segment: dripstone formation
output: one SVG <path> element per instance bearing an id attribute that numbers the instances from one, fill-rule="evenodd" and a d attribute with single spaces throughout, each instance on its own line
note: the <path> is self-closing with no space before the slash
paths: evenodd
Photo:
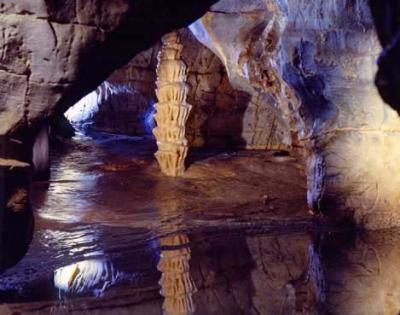
<path id="1" fill-rule="evenodd" d="M 164 36 L 162 40 L 163 46 L 158 58 L 159 62 L 157 72 L 158 77 L 156 94 L 159 101 L 156 105 L 157 112 L 155 118 L 157 125 L 153 132 L 157 140 L 158 150 L 155 154 L 163 173 L 168 176 L 178 176 L 183 174 L 185 169 L 185 159 L 187 155 L 188 147 L 188 142 L 185 136 L 185 126 L 191 110 L 192 106 L 186 103 L 188 88 L 186 81 L 186 66 L 181 59 L 182 46 L 176 33 L 171 33 Z"/>

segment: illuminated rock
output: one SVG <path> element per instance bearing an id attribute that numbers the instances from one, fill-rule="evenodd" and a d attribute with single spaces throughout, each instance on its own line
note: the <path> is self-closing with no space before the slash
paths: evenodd
<path id="1" fill-rule="evenodd" d="M 400 122 L 396 113 L 381 100 L 373 81 L 376 71 L 375 63 L 381 50 L 366 0 L 353 2 L 344 0 L 310 1 L 302 0 L 220 0 L 205 17 L 192 26 L 193 33 L 218 56 L 226 67 L 232 86 L 251 96 L 242 121 L 245 146 L 250 149 L 284 148 L 302 151 L 307 167 L 309 204 L 317 212 L 321 212 L 334 219 L 351 218 L 361 225 L 371 228 L 389 227 L 400 224 L 399 204 L 400 196 L 399 136 Z M 34 4 L 22 0 L 0 1 L 1 31 L 4 36 L 0 50 L 0 135 L 5 137 L 5 157 L 32 164 L 32 148 L 39 126 L 52 115 L 59 115 L 106 79 L 112 71 L 127 63 L 134 55 L 147 48 L 167 32 L 184 26 L 203 15 L 213 1 L 167 1 L 156 11 L 159 1 L 130 1 L 104 2 L 96 0 L 86 3 L 79 1 L 68 7 L 37 0 Z M 155 132 L 159 142 L 158 159 L 164 174 L 175 176 L 183 173 L 187 147 L 185 123 L 191 108 L 186 103 L 185 72 L 179 60 L 179 45 L 174 38 L 170 44 L 175 48 L 165 52 L 163 64 L 159 69 L 160 80 L 157 93 L 161 103 L 170 104 L 156 114 L 160 126 Z M 398 22 L 379 35 L 383 44 L 392 46 L 381 60 L 381 74 L 378 79 L 382 94 L 395 107 L 399 92 L 393 87 L 398 81 Z M 193 137 L 200 145 L 203 140 L 196 130 Z M 223 114 L 214 126 L 225 126 Z M 373 2 L 382 8 L 384 4 Z M 223 100 L 229 108 L 229 100 Z"/>
<path id="2" fill-rule="evenodd" d="M 115 70 L 123 66 L 137 54 L 149 47 L 165 34 L 175 29 L 183 27 L 202 16 L 214 0 L 197 0 L 161 2 L 157 0 L 141 0 L 132 2 L 127 0 L 107 1 L 74 1 L 62 4 L 52 1 L 39 0 L 32 3 L 22 0 L 0 0 L 0 32 L 5 35 L 1 38 L 0 51 L 0 137 L 5 136 L 5 144 L 6 158 L 11 158 L 31 164 L 32 148 L 37 132 L 36 128 L 50 117 L 63 114 L 67 109 L 93 90 Z"/>
<path id="3" fill-rule="evenodd" d="M 400 120 L 396 112 L 382 101 L 374 84 L 374 77 L 376 70 L 376 60 L 381 50 L 366 0 L 351 4 L 343 0 L 334 0 L 319 2 L 305 0 L 273 1 L 264 2 L 255 0 L 232 6 L 230 1 L 222 1 L 200 20 L 192 25 L 191 29 L 197 38 L 217 54 L 226 66 L 233 87 L 262 93 L 270 98 L 270 107 L 277 111 L 278 118 L 292 136 L 288 143 L 304 146 L 303 155 L 306 161 L 308 181 L 308 199 L 310 207 L 316 212 L 322 212 L 333 220 L 350 219 L 363 226 L 370 228 L 388 227 L 400 224 L 400 169 L 399 158 Z"/>
<path id="4" fill-rule="evenodd" d="M 186 103 L 186 99 L 189 87 L 186 83 L 186 66 L 180 58 L 181 56 L 182 46 L 176 33 L 170 33 L 163 37 L 163 45 L 159 55 L 159 62 L 157 70 L 158 77 L 156 94 L 159 102 L 155 105 L 157 111 L 155 115 L 157 126 L 153 131 L 157 140 L 158 150 L 155 155 L 164 174 L 170 176 L 178 176 L 183 174 L 185 169 L 185 160 L 188 150 L 188 142 L 185 137 L 186 127 L 186 123 L 192 106 Z"/>

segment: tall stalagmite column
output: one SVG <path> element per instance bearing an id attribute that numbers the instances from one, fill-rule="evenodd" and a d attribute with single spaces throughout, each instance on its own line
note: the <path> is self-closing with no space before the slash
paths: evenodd
<path id="1" fill-rule="evenodd" d="M 186 99 L 188 91 L 188 86 L 186 83 L 186 65 L 181 59 L 182 46 L 177 33 L 173 32 L 162 37 L 163 46 L 158 57 L 158 64 L 157 73 L 158 77 L 156 94 L 159 102 L 156 105 L 156 111 L 155 118 L 157 125 L 153 132 L 157 140 L 158 150 L 155 154 L 163 173 L 168 176 L 178 176 L 183 174 L 185 169 L 185 159 L 187 155 L 188 147 L 188 143 L 185 137 L 185 125 L 192 107 L 192 106 L 186 103 Z"/>

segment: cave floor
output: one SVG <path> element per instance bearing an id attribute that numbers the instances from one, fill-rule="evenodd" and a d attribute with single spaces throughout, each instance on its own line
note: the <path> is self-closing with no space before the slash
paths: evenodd
<path id="1" fill-rule="evenodd" d="M 306 192 L 304 172 L 300 163 L 291 157 L 268 151 L 194 152 L 190 158 L 191 162 L 184 177 L 175 179 L 162 176 L 154 158 L 155 144 L 148 139 L 116 136 L 94 133 L 91 137 L 80 135 L 53 156 L 51 180 L 34 184 L 32 202 L 35 220 L 35 232 L 27 254 L 17 265 L 8 270 L 0 278 L 0 314 L 145 314 L 161 314 L 162 308 L 166 314 L 275 314 L 276 310 L 285 307 L 293 308 L 292 302 L 282 306 L 288 292 L 277 287 L 276 281 L 287 284 L 302 278 L 309 267 L 309 248 L 316 234 L 332 229 L 308 213 L 305 200 Z M 271 299 L 266 301 L 261 297 L 270 293 Z M 265 265 L 276 266 L 267 272 Z"/>

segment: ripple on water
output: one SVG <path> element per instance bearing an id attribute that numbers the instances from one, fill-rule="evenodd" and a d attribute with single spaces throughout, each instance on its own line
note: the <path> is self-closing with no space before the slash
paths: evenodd
<path id="1" fill-rule="evenodd" d="M 153 171 L 146 175 L 143 164 L 138 163 L 132 172 L 130 167 L 93 167 L 107 163 L 114 163 L 116 154 L 123 165 L 140 155 L 131 143 L 143 140 L 101 136 L 94 140 L 80 135 L 75 141 L 75 150 L 55 158 L 52 167 L 52 177 L 47 187 L 41 186 L 34 188 L 42 192 L 35 196 L 36 230 L 27 254 L 19 263 L 2 274 L 0 280 L 0 315 L 25 314 L 176 314 L 318 314 L 324 306 L 330 314 L 368 314 L 367 304 L 377 314 L 385 314 L 388 305 L 394 309 L 400 309 L 400 282 L 397 278 L 399 257 L 398 236 L 373 235 L 368 237 L 349 235 L 339 236 L 315 229 L 315 222 L 301 214 L 295 219 L 278 217 L 268 221 L 273 215 L 286 211 L 287 205 L 274 196 L 282 190 L 293 198 L 293 206 L 298 207 L 305 200 L 296 197 L 306 195 L 301 179 L 296 181 L 298 170 L 292 165 L 274 164 L 264 159 L 265 153 L 258 153 L 258 165 L 248 165 L 248 156 L 234 156 L 228 153 L 223 163 L 217 159 L 197 165 L 187 178 L 171 181 Z M 272 166 L 288 172 L 292 177 L 275 179 Z M 384 292 L 388 302 L 375 298 L 377 292 Z M 244 196 L 253 199 L 247 203 L 233 203 Z M 265 182 L 273 182 L 265 192 Z M 149 145 L 141 142 L 143 148 Z"/>

